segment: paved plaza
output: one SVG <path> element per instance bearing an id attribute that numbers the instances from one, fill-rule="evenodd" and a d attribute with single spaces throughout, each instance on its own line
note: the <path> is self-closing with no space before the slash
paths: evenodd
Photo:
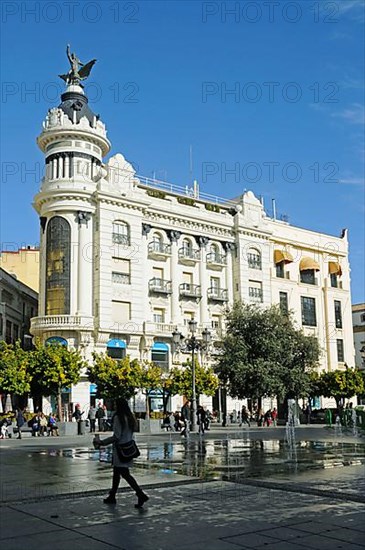
<path id="1" fill-rule="evenodd" d="M 122 484 L 116 506 L 106 506 L 102 501 L 111 483 L 110 453 L 92 450 L 90 435 L 66 438 L 25 438 L 21 440 L 4 440 L 0 442 L 1 502 L 1 543 L 6 550 L 64 549 L 66 545 L 74 549 L 101 550 L 115 548 L 129 550 L 151 549 L 155 550 L 190 549 L 228 550 L 253 548 L 270 550 L 313 549 L 340 549 L 353 550 L 365 548 L 365 439 L 351 435 L 337 434 L 320 426 L 297 428 L 295 452 L 284 443 L 285 429 L 254 428 L 242 430 L 216 428 L 204 436 L 192 435 L 188 441 L 182 440 L 179 434 L 137 435 L 141 456 L 132 470 L 151 498 L 143 510 L 135 510 L 135 495 Z"/>

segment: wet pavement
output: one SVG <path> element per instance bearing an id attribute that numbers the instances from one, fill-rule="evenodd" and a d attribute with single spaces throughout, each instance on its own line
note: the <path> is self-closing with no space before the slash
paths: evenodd
<path id="1" fill-rule="evenodd" d="M 137 437 L 141 455 L 133 469 L 135 475 L 150 495 L 150 500 L 143 511 L 134 509 L 135 495 L 125 487 L 120 490 L 117 507 L 104 506 L 101 496 L 111 484 L 110 453 L 95 451 L 90 446 L 90 436 L 67 438 L 30 438 L 20 441 L 2 440 L 0 460 L 1 486 L 1 541 L 7 549 L 43 550 L 51 545 L 53 550 L 69 545 L 76 549 L 101 550 L 109 548 L 171 550 L 189 549 L 230 550 L 237 548 L 260 548 L 282 550 L 309 548 L 358 550 L 365 547 L 365 497 L 365 439 L 341 435 L 317 427 L 297 429 L 296 445 L 290 449 L 284 440 L 284 430 L 216 430 L 201 438 L 195 434 L 186 442 L 177 433 Z"/>

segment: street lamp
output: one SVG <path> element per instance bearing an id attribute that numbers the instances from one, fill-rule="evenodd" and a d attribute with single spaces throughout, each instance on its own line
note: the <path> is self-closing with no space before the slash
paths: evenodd
<path id="1" fill-rule="evenodd" d="M 193 317 L 188 323 L 190 335 L 190 337 L 186 338 L 176 329 L 172 333 L 175 350 L 186 351 L 191 351 L 192 355 L 192 389 L 191 412 L 191 421 L 192 427 L 191 431 L 195 433 L 197 422 L 196 413 L 197 409 L 196 404 L 196 386 L 195 363 L 195 352 L 198 350 L 206 350 L 211 342 L 211 332 L 206 327 L 202 332 L 202 340 L 198 340 L 196 336 L 197 327 L 197 323 Z"/>

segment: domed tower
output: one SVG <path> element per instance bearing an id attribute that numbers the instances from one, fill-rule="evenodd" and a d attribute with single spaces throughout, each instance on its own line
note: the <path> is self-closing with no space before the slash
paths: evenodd
<path id="1" fill-rule="evenodd" d="M 36 141 L 45 156 L 45 174 L 42 180 L 40 192 L 35 196 L 34 206 L 40 217 L 40 270 L 39 317 L 33 319 L 31 328 L 33 335 L 44 341 L 56 341 L 81 350 L 86 360 L 90 358 L 93 341 L 93 291 L 94 265 L 96 252 L 94 244 L 96 202 L 94 198 L 103 158 L 110 151 L 110 143 L 106 136 L 105 126 L 90 108 L 81 83 L 89 74 L 95 60 L 83 66 L 75 54 L 71 54 L 68 46 L 67 52 L 71 67 L 68 74 L 60 75 L 67 85 L 66 91 L 61 95 L 61 102 L 58 107 L 50 109 L 43 124 L 43 130 Z M 89 402 L 89 395 L 79 395 L 88 392 L 88 383 L 77 385 L 77 395 L 73 396 L 72 401 Z"/>

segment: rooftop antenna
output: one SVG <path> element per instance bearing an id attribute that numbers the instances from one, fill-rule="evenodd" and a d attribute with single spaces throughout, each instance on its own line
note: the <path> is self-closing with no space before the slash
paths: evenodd
<path id="1" fill-rule="evenodd" d="M 275 199 L 272 199 L 272 205 L 273 219 L 276 220 L 276 203 Z"/>
<path id="2" fill-rule="evenodd" d="M 189 165 L 190 183 L 193 183 L 193 151 L 192 146 L 190 143 L 189 150 Z"/>

